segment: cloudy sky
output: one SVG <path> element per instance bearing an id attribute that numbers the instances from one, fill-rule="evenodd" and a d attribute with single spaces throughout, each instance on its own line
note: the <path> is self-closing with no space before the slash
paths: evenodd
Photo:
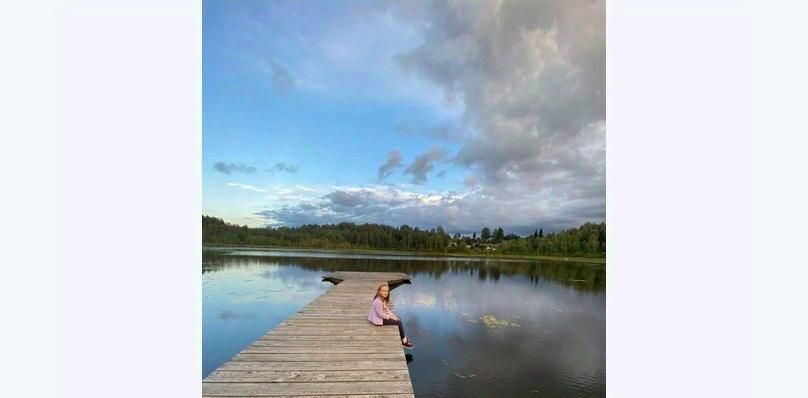
<path id="1" fill-rule="evenodd" d="M 445 228 L 449 232 L 470 233 L 488 225 L 523 235 L 539 228 L 549 231 L 605 220 L 605 14 L 603 1 L 369 1 L 207 1 L 203 5 L 203 212 L 237 224 L 278 226 L 348 221 Z"/>

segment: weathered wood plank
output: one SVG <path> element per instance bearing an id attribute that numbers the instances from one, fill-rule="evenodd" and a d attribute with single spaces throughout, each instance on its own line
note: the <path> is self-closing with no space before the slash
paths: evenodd
<path id="1" fill-rule="evenodd" d="M 370 291 L 371 295 L 380 284 L 381 286 L 381 282 L 375 282 L 364 284 L 350 284 L 346 282 L 342 282 L 336 286 L 340 289 L 333 292 L 345 293 L 347 292 L 361 294 L 366 294 Z"/>
<path id="2" fill-rule="evenodd" d="M 356 310 L 351 310 L 351 311 L 343 309 L 316 308 L 303 310 L 292 315 L 292 317 L 309 316 L 321 316 L 344 317 L 348 316 L 359 317 L 368 317 L 370 310 L 370 306 L 366 309 Z"/>
<path id="3" fill-rule="evenodd" d="M 359 332 L 369 332 L 389 329 L 388 326 L 394 326 L 392 325 L 375 325 L 364 319 L 360 319 L 332 316 L 334 317 L 299 317 L 289 323 L 280 324 L 273 330 L 294 329 L 299 326 L 292 324 L 296 321 L 300 321 L 302 323 L 306 321 L 314 321 L 318 320 L 325 321 L 352 321 L 352 325 L 333 327 L 329 329 L 337 329 L 356 330 Z"/>
<path id="4" fill-rule="evenodd" d="M 285 382 L 338 382 L 361 381 L 397 381 L 410 380 L 409 371 L 400 369 L 394 370 L 357 370 L 327 371 L 320 370 L 314 371 L 237 371 L 219 370 L 215 371 L 204 380 L 207 382 L 270 382 L 274 383 Z"/>
<path id="5" fill-rule="evenodd" d="M 288 325 L 280 326 L 276 329 L 272 330 L 269 334 L 280 334 L 299 331 L 314 332 L 322 331 L 327 333 L 365 335 L 387 335 L 397 333 L 397 327 L 393 325 L 380 326 L 338 325 L 325 326 L 313 325 L 290 324 Z"/>
<path id="6" fill-rule="evenodd" d="M 299 313 L 287 319 L 287 321 L 300 320 L 334 319 L 339 319 L 359 321 L 363 321 L 367 322 L 368 313 L 363 312 L 361 313 L 356 313 L 352 314 L 346 313 L 341 314 L 337 313 L 333 313 L 321 312 L 317 313 L 309 312 L 304 313 Z"/>
<path id="7" fill-rule="evenodd" d="M 364 310 L 365 312 L 369 312 L 372 305 L 372 300 L 368 299 L 366 308 L 358 306 L 356 302 L 337 303 L 333 302 L 326 302 L 307 305 L 306 309 L 317 309 L 340 310 L 351 310 L 355 311 Z"/>
<path id="8" fill-rule="evenodd" d="M 411 381 L 356 382 L 347 383 L 339 382 L 293 383 L 243 383 L 203 382 L 202 389 L 202 394 L 208 396 L 277 396 L 311 394 L 382 394 L 398 393 L 400 394 L 413 393 Z"/>
<path id="9" fill-rule="evenodd" d="M 369 336 L 387 336 L 398 335 L 397 327 L 392 325 L 386 326 L 372 326 L 372 329 L 363 327 L 335 327 L 326 328 L 315 326 L 291 325 L 286 325 L 270 332 L 267 334 L 293 334 L 322 335 L 346 335 Z"/>
<path id="10" fill-rule="evenodd" d="M 307 312 L 299 313 L 294 316 L 294 319 L 304 320 L 309 319 L 331 319 L 329 318 L 339 319 L 359 321 L 363 320 L 367 322 L 368 313 L 363 312 L 361 313 L 330 313 L 324 310 L 317 312 Z"/>
<path id="11" fill-rule="evenodd" d="M 283 362 L 261 361 L 229 361 L 216 370 L 242 371 L 323 371 L 338 370 L 342 371 L 365 370 L 408 370 L 406 361 L 380 360 L 367 360 L 332 362 L 311 361 L 307 362 Z"/>
<path id="12" fill-rule="evenodd" d="M 388 347 L 401 348 L 401 343 L 398 341 L 394 341 L 388 338 L 376 340 L 356 340 L 335 342 L 328 340 L 279 340 L 275 339 L 271 340 L 257 340 L 250 346 L 279 347 L 356 347 L 354 346 L 363 347 L 369 346 L 380 347 Z"/>
<path id="13" fill-rule="evenodd" d="M 326 301 L 322 301 L 314 303 L 309 303 L 312 305 L 320 305 L 324 303 L 335 303 L 345 305 L 353 305 L 355 306 L 359 303 L 366 303 L 369 309 L 371 302 L 374 297 L 371 293 L 367 295 L 355 296 L 347 296 L 349 295 L 331 297 Z"/>
<path id="14" fill-rule="evenodd" d="M 371 342 L 390 341 L 389 336 L 385 335 L 369 336 L 347 335 L 336 335 L 332 336 L 328 335 L 324 336 L 310 335 L 291 335 L 267 334 L 256 341 L 292 341 L 321 342 L 325 341 L 330 342 L 335 342 L 340 341 L 345 343 L 360 342 Z"/>
<path id="15" fill-rule="evenodd" d="M 351 311 L 351 312 L 335 310 L 333 311 L 326 309 L 313 309 L 309 310 L 304 310 L 295 314 L 294 316 L 297 317 L 315 316 L 324 317 L 328 316 L 333 317 L 367 317 L 369 314 L 369 309 L 366 311 Z"/>
<path id="16" fill-rule="evenodd" d="M 327 321 L 323 321 L 309 322 L 305 321 L 288 323 L 283 326 L 284 328 L 313 329 L 322 329 L 329 330 L 355 328 L 365 328 L 365 324 L 353 321 L 331 320 Z M 376 328 L 381 329 L 385 328 L 388 326 L 392 326 L 392 328 L 397 330 L 397 327 L 392 325 L 377 326 Z"/>
<path id="17" fill-rule="evenodd" d="M 351 295 L 338 293 L 338 292 L 331 293 L 327 293 L 329 296 L 321 296 L 321 298 L 316 299 L 308 304 L 314 304 L 324 302 L 334 302 L 355 303 L 356 298 L 367 298 L 369 302 L 374 296 L 374 290 L 368 290 L 368 292 L 364 294 L 360 295 L 356 294 Z"/>
<path id="18" fill-rule="evenodd" d="M 361 324 L 364 322 L 364 324 L 370 325 L 370 324 L 367 318 L 367 314 L 360 315 L 355 315 L 343 316 L 341 315 L 329 317 L 321 316 L 299 316 L 297 315 L 289 318 L 280 324 L 287 324 L 293 322 L 308 322 L 323 321 L 328 320 L 332 318 L 346 322 L 351 322 Z"/>
<path id="19" fill-rule="evenodd" d="M 369 323 L 363 324 L 337 324 L 338 319 L 330 319 L 336 323 L 322 325 L 319 323 L 304 323 L 306 322 L 281 325 L 269 332 L 270 333 L 304 330 L 308 331 L 317 330 L 340 332 L 345 332 L 349 334 L 355 333 L 358 335 L 374 335 L 390 333 L 397 330 L 396 326 L 392 325 L 377 326 Z"/>
<path id="20" fill-rule="evenodd" d="M 339 283 L 335 286 L 343 289 L 359 289 L 363 288 L 375 290 L 383 281 L 376 281 L 368 280 L 367 282 L 345 281 Z"/>
<path id="21" fill-rule="evenodd" d="M 299 361 L 304 362 L 318 362 L 322 361 L 331 362 L 337 362 L 345 360 L 405 360 L 403 352 L 395 353 L 363 353 L 359 354 L 345 353 L 334 354 L 322 353 L 292 354 L 250 353 L 238 354 L 231 360 L 236 361 L 271 361 L 278 362 L 282 361 L 289 362 Z"/>
<path id="22" fill-rule="evenodd" d="M 282 326 L 300 326 L 323 327 L 335 326 L 344 327 L 352 327 L 363 328 L 370 323 L 366 321 L 349 320 L 337 319 L 330 319 L 328 320 L 306 320 L 292 321 L 288 321 Z"/>
<path id="23" fill-rule="evenodd" d="M 388 353 L 393 354 L 400 353 L 402 349 L 401 343 L 396 346 L 389 345 L 355 346 L 345 346 L 339 345 L 312 347 L 269 346 L 253 345 L 241 351 L 242 354 L 255 353 L 271 353 L 284 354 L 307 353 L 318 354 L 328 354 L 349 353 L 354 354 L 369 353 Z"/>
<path id="24" fill-rule="evenodd" d="M 339 318 L 361 320 L 367 320 L 367 316 L 369 315 L 369 311 L 365 311 L 352 313 L 346 313 L 330 312 L 327 310 L 316 310 L 316 312 L 313 311 L 309 312 L 303 312 L 297 313 L 286 320 L 303 319 L 324 318 Z"/>
<path id="25" fill-rule="evenodd" d="M 415 398 L 414 394 L 388 394 L 350 394 L 349 395 L 341 394 L 333 395 L 329 394 L 307 395 L 292 395 L 278 396 L 278 397 L 301 398 L 317 398 L 321 397 L 338 398 Z M 245 396 L 228 396 L 231 398 L 255 398 L 252 396 L 249 397 Z M 213 398 L 214 396 L 203 395 L 202 398 Z"/>
<path id="26" fill-rule="evenodd" d="M 319 304 L 310 308 L 304 308 L 294 314 L 297 314 L 307 312 L 327 312 L 337 314 L 351 313 L 358 314 L 363 314 L 367 316 L 371 309 L 372 303 L 370 299 L 365 300 L 355 300 L 358 301 L 363 301 L 363 304 L 359 305 L 355 302 L 352 308 L 342 304 L 337 305 L 333 304 Z"/>
<path id="27" fill-rule="evenodd" d="M 408 275 L 403 273 L 397 272 L 382 272 L 360 271 L 334 271 L 330 273 L 323 276 L 324 277 L 350 277 L 351 280 L 355 280 L 361 278 L 371 278 L 388 279 L 391 277 L 401 277 L 408 278 Z"/>
<path id="28" fill-rule="evenodd" d="M 289 318 L 289 320 L 309 321 L 314 320 L 331 320 L 352 321 L 356 322 L 363 321 L 368 325 L 373 326 L 367 319 L 367 314 L 333 314 L 321 313 L 317 314 L 313 313 L 306 313 L 304 314 L 298 314 L 293 318 Z"/>

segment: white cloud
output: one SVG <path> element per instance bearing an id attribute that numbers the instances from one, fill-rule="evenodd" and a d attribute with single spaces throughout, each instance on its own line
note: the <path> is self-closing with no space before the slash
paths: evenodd
<path id="1" fill-rule="evenodd" d="M 251 185 L 238 183 L 231 182 L 227 182 L 226 185 L 232 187 L 239 188 L 245 190 L 253 191 L 258 192 L 266 192 L 266 190 L 265 189 L 261 189 Z"/>

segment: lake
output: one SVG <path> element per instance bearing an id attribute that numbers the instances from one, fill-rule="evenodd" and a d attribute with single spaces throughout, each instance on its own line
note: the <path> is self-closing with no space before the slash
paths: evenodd
<path id="1" fill-rule="evenodd" d="M 495 396 L 592 397 L 605 396 L 605 266 L 600 264 L 581 264 L 570 262 L 428 257 L 300 251 L 205 247 L 203 251 L 202 280 L 203 302 L 203 377 L 332 287 L 333 283 L 321 281 L 322 275 L 336 270 L 402 272 L 411 275 L 411 284 L 400 285 L 390 292 L 395 312 L 402 317 L 407 335 L 416 345 L 408 351 L 408 365 L 416 397 L 476 397 Z M 368 310 L 372 299 L 372 292 L 368 297 Z"/>

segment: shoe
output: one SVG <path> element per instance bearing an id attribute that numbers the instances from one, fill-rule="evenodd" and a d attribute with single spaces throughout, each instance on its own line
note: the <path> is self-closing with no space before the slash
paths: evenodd
<path id="1" fill-rule="evenodd" d="M 406 343 L 402 343 L 403 346 L 409 349 L 411 349 L 415 346 L 414 345 L 412 342 L 408 340 Z"/>

